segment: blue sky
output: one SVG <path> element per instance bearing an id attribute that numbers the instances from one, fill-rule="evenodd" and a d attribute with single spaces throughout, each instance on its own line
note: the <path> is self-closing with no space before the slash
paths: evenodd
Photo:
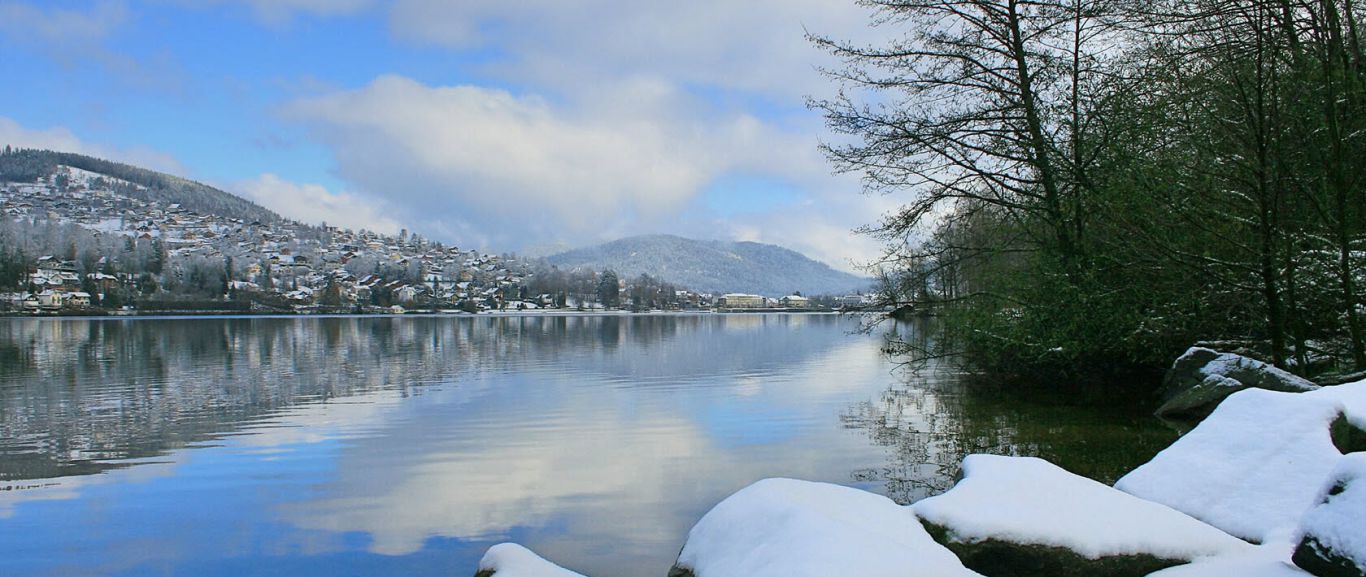
<path id="1" fill-rule="evenodd" d="M 522 252 L 589 244 L 645 232 L 769 242 L 794 248 L 840 268 L 875 257 L 877 243 L 849 232 L 892 208 L 893 198 L 861 196 L 856 176 L 833 176 L 815 146 L 825 136 L 820 116 L 804 108 L 804 97 L 830 95 L 835 88 L 815 70 L 827 58 L 804 39 L 804 30 L 851 39 L 868 34 L 868 14 L 850 0 L 652 1 L 464 0 L 98 0 L 93 2 L 0 0 L 0 143 L 80 151 L 181 174 L 238 193 L 295 219 L 394 232 L 400 227 L 459 246 Z"/>

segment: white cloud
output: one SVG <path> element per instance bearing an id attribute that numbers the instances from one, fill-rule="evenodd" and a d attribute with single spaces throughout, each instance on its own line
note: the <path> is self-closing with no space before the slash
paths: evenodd
<path id="1" fill-rule="evenodd" d="M 340 175 L 369 197 L 382 199 L 392 210 L 384 213 L 431 238 L 504 250 L 559 243 L 584 245 L 642 233 L 671 232 L 697 237 L 750 239 L 789 246 L 847 271 L 850 259 L 865 260 L 875 255 L 875 242 L 851 235 L 852 228 L 876 219 L 884 205 L 859 200 L 857 180 L 832 178 L 816 147 L 816 118 L 795 129 L 779 127 L 743 112 L 717 113 L 667 82 L 636 77 L 597 87 L 594 97 L 579 104 L 476 86 L 433 87 L 402 76 L 383 76 L 364 87 L 298 100 L 285 107 L 284 115 L 309 127 L 315 137 L 334 151 Z M 708 186 L 729 174 L 756 175 L 789 184 L 796 195 L 794 205 L 719 219 L 697 208 Z"/>
<path id="2" fill-rule="evenodd" d="M 263 23 L 275 26 L 289 23 L 296 14 L 309 14 L 321 16 L 335 16 L 353 14 L 365 10 L 373 4 L 372 0 L 180 0 L 182 4 L 193 6 L 215 5 L 227 3 L 244 5 L 250 9 L 255 17 Z"/>
<path id="3" fill-rule="evenodd" d="M 86 58 L 125 69 L 132 66 L 127 58 L 115 55 L 103 47 L 104 40 L 128 21 L 128 11 L 124 2 L 117 0 L 104 0 L 94 4 L 86 11 L 67 9 L 44 9 L 24 2 L 8 1 L 0 2 L 0 34 L 22 44 L 32 46 L 49 55 L 65 66 L 75 66 Z"/>
<path id="4" fill-rule="evenodd" d="M 849 221 L 833 220 L 821 210 L 805 209 L 778 211 L 745 219 L 721 223 L 735 240 L 774 244 L 794 250 L 829 265 L 833 268 L 862 276 L 867 273 L 860 268 L 878 254 L 879 243 L 871 237 L 853 234 Z"/>
<path id="5" fill-rule="evenodd" d="M 70 130 L 61 126 L 42 129 L 29 129 L 9 118 L 0 116 L 0 146 L 9 145 L 16 148 L 35 148 L 78 153 L 131 164 L 182 176 L 191 176 L 187 168 L 172 156 L 164 153 L 141 147 L 121 148 L 89 143 L 84 141 Z"/>
<path id="6" fill-rule="evenodd" d="M 176 57 L 167 51 L 140 59 L 110 48 L 110 38 L 130 27 L 131 13 L 124 0 L 103 0 L 87 4 L 85 9 L 65 9 L 14 1 L 0 0 L 0 34 L 24 49 L 51 60 L 71 74 L 82 74 L 91 69 L 102 69 L 120 84 L 119 90 L 154 91 L 181 93 L 185 90 L 185 73 Z"/>
<path id="7" fill-rule="evenodd" d="M 355 229 L 366 229 L 387 234 L 397 234 L 402 227 L 398 222 L 382 214 L 382 205 L 376 200 L 345 192 L 333 193 L 319 184 L 298 184 L 287 181 L 273 174 L 267 173 L 253 179 L 239 183 L 234 188 L 245 198 L 274 211 L 287 218 L 313 224 L 325 222 L 329 225 Z"/>
<path id="8" fill-rule="evenodd" d="M 842 35 L 866 34 L 867 10 L 851 2 L 832 2 L 828 0 L 758 0 L 743 2 L 723 0 L 670 1 L 666 0 L 561 2 L 556 0 L 499 1 L 396 0 L 390 15 L 390 31 L 398 38 L 459 49 L 490 46 L 504 52 L 512 62 L 499 61 L 494 72 L 570 91 L 607 79 L 635 76 L 663 77 L 681 83 L 759 92 L 798 104 L 803 94 L 824 83 L 811 67 L 822 55 L 804 39 L 805 31 Z"/>
<path id="9" fill-rule="evenodd" d="M 850 231 L 879 218 L 887 203 L 860 200 L 857 182 L 833 179 L 816 146 L 822 121 L 802 107 L 802 98 L 834 90 L 815 66 L 832 62 L 805 38 L 805 31 L 866 42 L 890 32 L 869 29 L 869 10 L 854 3 L 823 0 L 701 0 L 694 2 L 589 0 L 585 2 L 469 0 L 394 0 L 388 13 L 391 35 L 407 42 L 495 55 L 476 70 L 522 88 L 512 91 L 475 86 L 438 87 L 395 76 L 382 77 L 362 88 L 293 104 L 289 116 L 308 123 L 322 142 L 335 150 L 340 173 L 358 188 L 391 200 L 410 227 L 459 242 L 508 249 L 559 243 L 583 245 L 640 233 L 671 232 L 706 238 L 746 238 L 789 246 L 844 270 L 877 254 L 877 242 Z M 716 180 L 736 173 L 790 183 L 801 202 L 773 213 L 735 214 L 720 220 L 697 210 L 700 195 Z"/>
<path id="10" fill-rule="evenodd" d="M 379 195 L 402 209 L 402 216 L 457 230 L 477 230 L 496 242 L 501 234 L 552 240 L 555 234 L 581 238 L 669 216 L 679 210 L 721 170 L 753 155 L 745 150 L 759 140 L 764 127 L 742 115 L 708 126 L 679 125 L 668 115 L 656 114 L 656 104 L 671 100 L 670 92 L 657 86 L 637 87 L 625 96 L 635 104 L 585 112 L 568 110 L 536 96 L 472 86 L 431 87 L 401 76 L 385 76 L 360 89 L 297 101 L 286 108 L 286 116 L 306 123 L 336 154 L 340 173 L 363 190 Z"/>
<path id="11" fill-rule="evenodd" d="M 44 10 L 24 2 L 7 1 L 0 3 L 0 32 L 29 41 L 39 42 L 56 46 L 102 40 L 127 20 L 127 9 L 123 2 L 114 0 L 105 0 L 94 4 L 88 12 L 65 9 Z"/>

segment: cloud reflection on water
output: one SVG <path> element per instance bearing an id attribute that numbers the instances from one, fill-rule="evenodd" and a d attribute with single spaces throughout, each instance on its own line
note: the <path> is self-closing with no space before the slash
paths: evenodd
<path id="1" fill-rule="evenodd" d="M 846 334 L 855 325 L 836 317 L 716 316 L 693 317 L 308 319 L 238 319 L 67 325 L 8 325 L 0 342 L 29 342 L 24 364 L 4 372 L 2 426 L 41 447 L 76 447 L 94 453 L 168 461 L 161 478 L 133 491 L 135 475 L 154 471 L 144 465 L 93 476 L 59 478 L 55 490 L 12 491 L 7 511 L 19 518 L 36 499 L 65 499 L 66 519 L 84 528 L 77 544 L 91 566 L 223 571 L 254 558 L 260 566 L 295 567 L 302 556 L 312 559 L 314 575 L 349 561 L 387 568 L 391 562 L 357 555 L 362 550 L 397 564 L 441 561 L 464 567 L 487 543 L 513 537 L 571 566 L 605 577 L 635 566 L 667 567 L 690 525 L 717 500 L 758 478 L 780 475 L 849 483 L 849 472 L 880 462 L 884 455 L 856 432 L 840 430 L 839 416 L 847 404 L 885 391 L 891 378 L 874 340 Z M 122 536 L 100 511 L 147 509 L 192 508 L 189 530 L 147 512 L 134 533 Z M 52 451 L 41 468 L 12 469 L 16 477 L 65 467 L 63 452 Z M 22 521 L 57 536 L 61 530 L 29 515 Z M 139 557 L 126 553 L 147 539 L 162 542 Z M 59 375 L 80 387 L 53 390 L 46 384 Z M 37 393 L 60 402 L 26 403 Z M 92 356 L 111 356 L 122 361 L 99 363 Z M 121 406 L 112 416 L 97 408 Z"/>

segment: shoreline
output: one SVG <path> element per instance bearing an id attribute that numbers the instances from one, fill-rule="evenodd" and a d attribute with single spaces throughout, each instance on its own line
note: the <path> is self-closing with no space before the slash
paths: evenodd
<path id="1" fill-rule="evenodd" d="M 0 319 L 102 320 L 170 319 L 209 318 L 371 318 L 440 317 L 444 318 L 523 317 L 617 317 L 732 315 L 834 315 L 859 314 L 859 311 L 807 310 L 779 309 L 718 309 L 673 311 L 579 310 L 552 309 L 548 310 L 484 311 L 477 313 L 452 310 L 430 311 L 406 311 L 402 313 L 382 312 L 293 312 L 193 311 L 159 311 L 137 312 L 123 314 L 111 312 L 103 314 L 40 314 L 0 313 Z"/>

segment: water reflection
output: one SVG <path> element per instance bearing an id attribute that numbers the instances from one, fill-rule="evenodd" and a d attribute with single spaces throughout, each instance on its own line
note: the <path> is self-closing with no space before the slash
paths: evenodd
<path id="1" fill-rule="evenodd" d="M 880 466 L 854 472 L 855 479 L 885 483 L 885 494 L 900 503 L 908 503 L 949 490 L 958 476 L 963 456 L 976 453 L 1042 457 L 1075 473 L 1109 484 L 1148 460 L 1176 439 L 1177 433 L 1151 417 L 1151 408 L 1144 405 L 1102 405 L 1080 404 L 1063 393 L 1049 394 L 1035 390 L 1025 394 L 987 385 L 964 386 L 964 376 L 944 367 L 928 366 L 915 371 L 898 370 L 900 384 L 882 393 L 878 399 L 852 404 L 841 417 L 846 426 L 863 432 L 874 444 L 887 448 L 888 460 Z"/>
<path id="2" fill-rule="evenodd" d="M 82 320 L 16 320 L 0 323 L 0 349 L 12 360 L 0 372 L 0 562 L 0 573 L 44 574 L 165 572 L 175 574 L 331 574 L 339 567 L 372 566 L 378 573 L 469 574 L 483 547 L 514 538 L 598 576 L 664 572 L 691 524 L 717 500 L 760 477 L 783 475 L 849 483 L 848 472 L 882 459 L 877 448 L 838 426 L 838 413 L 847 402 L 886 389 L 886 367 L 873 340 L 850 334 L 851 322 L 835 317 L 697 315 L 693 316 L 585 317 Z"/>
<path id="3" fill-rule="evenodd" d="M 520 372 L 591 360 L 583 369 L 631 386 L 661 383 L 677 385 L 743 369 L 761 375 L 813 353 L 819 342 L 790 331 L 772 331 L 758 344 L 728 329 L 733 326 L 795 327 L 792 317 L 504 317 L 491 319 L 375 318 L 300 319 L 280 318 L 143 320 L 5 320 L 0 327 L 0 423 L 0 482 L 95 473 L 121 464 L 118 460 L 152 456 L 218 435 L 289 406 L 387 389 L 416 395 L 424 385 L 447 381 L 464 372 Z M 680 330 L 693 337 L 683 346 L 673 346 Z M 629 351 L 619 348 L 624 337 L 634 344 Z"/>
<path id="4" fill-rule="evenodd" d="M 875 336 L 852 334 L 858 322 L 834 316 L 738 315 L 72 320 L 10 319 L 0 324 L 0 575 L 194 575 L 471 574 L 485 547 L 513 539 L 579 571 L 599 577 L 664 574 L 692 524 L 718 500 L 759 478 L 785 476 L 841 483 L 887 493 L 904 502 L 947 488 L 964 452 L 985 451 L 1050 455 L 1078 470 L 1093 447 L 1122 443 L 1111 416 L 1024 405 L 961 390 L 952 378 L 895 373 Z"/>

